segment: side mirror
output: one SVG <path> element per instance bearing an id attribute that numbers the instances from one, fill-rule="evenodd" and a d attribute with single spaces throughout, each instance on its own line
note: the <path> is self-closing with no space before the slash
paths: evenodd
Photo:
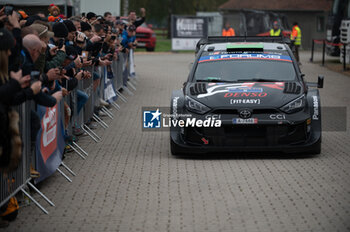
<path id="1" fill-rule="evenodd" d="M 324 76 L 318 76 L 318 80 L 317 87 L 319 88 L 323 88 L 324 84 Z"/>
<path id="2" fill-rule="evenodd" d="M 300 73 L 301 78 L 304 78 L 305 76 L 306 75 L 302 73 L 301 75 Z"/>

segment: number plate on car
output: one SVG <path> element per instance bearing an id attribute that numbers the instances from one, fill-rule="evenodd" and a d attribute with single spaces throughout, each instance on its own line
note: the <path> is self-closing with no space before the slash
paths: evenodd
<path id="1" fill-rule="evenodd" d="M 238 118 L 233 118 L 232 120 L 233 124 L 256 124 L 258 123 L 258 119 L 256 118 L 250 118 L 246 119 Z"/>

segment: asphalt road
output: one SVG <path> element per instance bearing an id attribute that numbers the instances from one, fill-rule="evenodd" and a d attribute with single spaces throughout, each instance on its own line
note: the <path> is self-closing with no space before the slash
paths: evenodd
<path id="1" fill-rule="evenodd" d="M 21 208 L 17 219 L 5 230 L 12 231 L 118 231 L 231 231 L 350 231 L 350 114 L 347 110 L 347 130 L 340 132 L 323 132 L 322 154 L 315 156 L 276 155 L 260 154 L 202 158 L 175 158 L 170 155 L 169 132 L 141 132 L 141 106 L 169 106 L 171 91 L 180 87 L 187 77 L 189 64 L 194 58 L 193 54 L 139 54 L 136 58 L 136 69 L 140 79 L 135 95 L 128 98 L 128 103 L 121 103 L 122 109 L 116 113 L 113 121 L 106 119 L 110 126 L 106 131 L 100 128 L 95 131 L 103 137 L 103 141 L 97 144 L 87 137 L 82 138 L 78 143 L 89 152 L 89 157 L 84 161 L 71 152 L 64 161 L 77 173 L 71 184 L 57 173 L 40 185 L 40 190 L 44 193 L 56 204 L 55 209 L 35 195 L 49 211 L 50 215 L 44 215 L 34 204 Z M 350 78 L 317 65 L 308 63 L 309 53 L 302 53 L 302 69 L 308 80 L 316 81 L 318 73 L 325 76 L 325 88 L 321 90 L 321 106 L 349 106 Z"/>

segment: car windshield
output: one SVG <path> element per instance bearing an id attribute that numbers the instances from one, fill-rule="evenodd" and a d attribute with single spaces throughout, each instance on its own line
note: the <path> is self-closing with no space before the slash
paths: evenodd
<path id="1" fill-rule="evenodd" d="M 242 54 L 232 54 L 234 55 L 209 56 L 201 57 L 195 72 L 194 78 L 196 81 L 217 82 L 230 82 L 253 81 L 282 81 L 280 82 L 296 80 L 296 73 L 293 64 L 289 56 L 280 56 L 272 55 L 268 58 L 265 58 L 269 56 L 264 54 L 261 55 L 257 54 L 253 55 L 249 54 L 243 56 Z"/>

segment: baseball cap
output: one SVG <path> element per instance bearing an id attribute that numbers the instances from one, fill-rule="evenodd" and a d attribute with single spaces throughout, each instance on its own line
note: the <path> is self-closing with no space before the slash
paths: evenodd
<path id="1" fill-rule="evenodd" d="M 128 27 L 128 31 L 135 31 L 136 29 L 137 28 L 133 25 L 131 25 Z"/>

